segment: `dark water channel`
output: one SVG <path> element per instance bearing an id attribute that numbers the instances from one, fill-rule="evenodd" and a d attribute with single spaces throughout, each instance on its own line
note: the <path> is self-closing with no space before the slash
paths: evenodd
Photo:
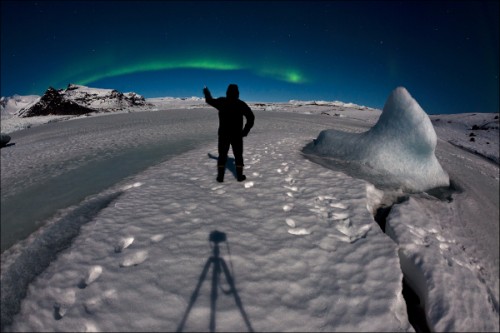
<path id="1" fill-rule="evenodd" d="M 20 182 L 4 182 L 9 186 L 2 186 L 1 207 L 1 249 L 2 253 L 20 240 L 24 239 L 39 228 L 58 211 L 78 204 L 88 197 L 97 194 L 114 185 L 152 166 L 166 161 L 172 157 L 212 141 L 216 144 L 216 133 L 217 119 L 216 113 L 197 110 L 176 110 L 161 112 L 146 112 L 95 117 L 44 125 L 10 134 L 14 145 L 2 149 L 2 162 L 10 158 L 19 162 L 14 168 L 24 168 L 26 172 L 16 176 Z M 51 141 L 53 149 L 70 144 L 70 140 L 76 137 L 83 147 L 88 147 L 70 158 L 57 156 L 53 161 L 31 161 L 23 156 L 36 152 L 43 142 Z M 96 154 L 92 148 L 103 142 L 116 142 L 116 129 L 122 132 L 123 138 L 117 137 L 130 144 L 115 144 L 113 150 L 104 154 Z M 136 132 L 145 134 L 136 136 L 136 143 L 129 140 Z M 22 178 L 33 178 L 32 182 L 25 182 Z M 109 136 L 102 134 L 110 130 Z"/>
<path id="2" fill-rule="evenodd" d="M 25 238 L 35 231 L 44 221 L 48 219 L 58 210 L 77 204 L 85 199 L 88 195 L 96 194 L 131 176 L 140 172 L 150 166 L 163 162 L 176 155 L 187 151 L 201 144 L 204 140 L 187 140 L 163 143 L 126 150 L 107 159 L 90 162 L 76 169 L 68 171 L 57 177 L 49 179 L 41 183 L 36 183 L 1 201 L 1 217 L 2 221 L 1 248 L 2 252 L 21 239 Z"/>

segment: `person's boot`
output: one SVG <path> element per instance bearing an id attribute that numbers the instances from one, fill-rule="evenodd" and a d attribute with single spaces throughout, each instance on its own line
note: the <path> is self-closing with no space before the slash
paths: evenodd
<path id="1" fill-rule="evenodd" d="M 246 176 L 244 175 L 243 174 L 243 166 L 236 166 L 236 169 L 237 181 L 241 182 L 242 181 L 246 180 Z"/>
<path id="2" fill-rule="evenodd" d="M 224 178 L 225 168 L 224 166 L 218 166 L 218 171 L 216 180 L 219 182 L 223 182 Z"/>

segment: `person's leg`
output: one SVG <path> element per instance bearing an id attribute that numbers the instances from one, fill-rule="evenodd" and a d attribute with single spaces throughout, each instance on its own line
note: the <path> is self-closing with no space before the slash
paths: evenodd
<path id="1" fill-rule="evenodd" d="M 219 154 L 217 162 L 217 178 L 216 178 L 218 182 L 223 182 L 227 157 L 229 149 L 230 143 L 230 139 L 227 137 L 223 136 L 219 136 L 218 141 L 218 154 Z"/>
<path id="2" fill-rule="evenodd" d="M 236 138 L 232 138 L 231 143 L 232 148 L 235 159 L 236 171 L 237 179 L 238 181 L 242 181 L 246 179 L 246 177 L 243 173 L 244 162 L 243 161 L 243 138 L 241 137 L 234 137 Z"/>

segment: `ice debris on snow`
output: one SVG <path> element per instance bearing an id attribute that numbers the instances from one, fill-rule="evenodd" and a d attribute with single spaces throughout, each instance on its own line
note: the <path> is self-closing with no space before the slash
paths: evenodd
<path id="1" fill-rule="evenodd" d="M 383 111 L 377 123 L 368 131 L 361 133 L 349 133 L 330 129 L 322 131 L 311 147 L 313 153 L 346 161 L 357 162 L 385 178 L 388 182 L 405 190 L 418 192 L 441 186 L 449 186 L 449 176 L 442 168 L 435 155 L 437 136 L 429 117 L 416 101 L 404 87 L 398 87 L 390 95 L 384 106 Z"/>

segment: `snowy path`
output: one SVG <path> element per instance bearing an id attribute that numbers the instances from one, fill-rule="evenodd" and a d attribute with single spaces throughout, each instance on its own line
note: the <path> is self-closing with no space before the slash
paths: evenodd
<path id="1" fill-rule="evenodd" d="M 244 310 L 253 329 L 257 331 L 383 330 L 398 331 L 411 329 L 406 318 L 406 306 L 401 296 L 402 278 L 396 246 L 378 227 L 369 210 L 374 192 L 367 183 L 321 167 L 297 155 L 308 137 L 278 140 L 276 135 L 261 134 L 246 139 L 246 173 L 249 181 L 237 183 L 229 172 L 223 184 L 214 183 L 215 161 L 207 155 L 216 153 L 208 147 L 194 150 L 176 157 L 137 176 L 119 199 L 84 226 L 73 244 L 33 282 L 12 330 L 40 330 L 173 331 L 180 324 L 205 263 L 211 254 L 208 238 L 211 231 L 217 230 L 226 233 L 231 257 L 222 242 L 221 254 L 231 268 L 242 304 L 239 309 L 232 295 L 220 294 L 216 306 L 216 331 L 244 331 L 248 329 L 240 313 Z M 183 328 L 187 331 L 206 331 L 209 327 L 211 278 L 207 278 Z M 37 321 L 22 319 L 35 314 Z M 49 297 L 41 299 L 35 296 L 41 292 Z"/>

